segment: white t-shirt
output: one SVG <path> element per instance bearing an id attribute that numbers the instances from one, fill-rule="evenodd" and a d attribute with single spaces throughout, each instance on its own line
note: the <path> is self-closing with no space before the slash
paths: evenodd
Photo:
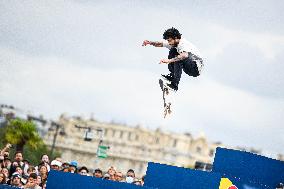
<path id="1" fill-rule="evenodd" d="M 194 45 L 190 42 L 185 39 L 186 38 L 181 38 L 179 43 L 177 47 L 176 48 L 178 53 L 187 52 L 189 52 L 199 57 L 200 58 L 202 58 L 201 54 L 198 49 L 197 49 L 195 45 Z M 163 42 L 163 47 L 165 47 L 169 49 L 173 48 L 171 47 L 173 46 L 170 46 L 166 40 L 164 41 Z"/>

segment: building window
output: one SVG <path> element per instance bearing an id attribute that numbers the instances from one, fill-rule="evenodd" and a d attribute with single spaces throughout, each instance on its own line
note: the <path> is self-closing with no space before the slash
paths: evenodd
<path id="1" fill-rule="evenodd" d="M 215 152 L 212 148 L 209 152 L 209 156 L 212 157 L 213 157 L 213 156 Z"/>
<path id="2" fill-rule="evenodd" d="M 141 173 L 143 170 L 144 166 L 141 162 L 139 165 L 139 171 L 137 171 Z"/>
<path id="3" fill-rule="evenodd" d="M 177 139 L 174 139 L 173 143 L 173 147 L 176 147 L 177 145 Z"/>
<path id="4" fill-rule="evenodd" d="M 197 154 L 198 153 L 201 153 L 201 149 L 202 151 L 201 147 L 198 146 L 196 149 Z"/>
<path id="5" fill-rule="evenodd" d="M 156 140 L 156 144 L 159 144 L 159 138 L 157 136 Z"/>
<path id="6" fill-rule="evenodd" d="M 123 138 L 123 131 L 120 131 L 120 138 Z"/>

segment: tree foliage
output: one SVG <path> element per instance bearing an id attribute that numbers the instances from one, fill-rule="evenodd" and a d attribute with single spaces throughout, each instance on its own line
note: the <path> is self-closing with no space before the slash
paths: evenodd
<path id="1" fill-rule="evenodd" d="M 24 159 L 27 159 L 31 164 L 36 165 L 39 163 L 42 155 L 45 154 L 49 155 L 50 159 L 54 158 L 50 156 L 50 151 L 43 141 L 39 135 L 37 131 L 36 126 L 33 122 L 25 120 L 17 119 L 10 119 L 7 124 L 2 127 L 0 127 L 0 149 L 1 149 L 7 144 L 5 143 L 10 143 L 14 146 L 10 149 L 10 158 L 13 159 L 16 151 L 22 151 L 23 153 Z M 53 156 L 62 156 L 56 151 Z"/>
<path id="2" fill-rule="evenodd" d="M 37 149 L 39 146 L 43 144 L 43 142 L 38 133 L 36 129 L 36 125 L 33 122 L 25 120 L 17 119 L 13 119 L 8 123 L 7 128 L 5 135 L 5 138 L 8 143 L 15 144 L 16 146 L 16 150 L 19 151 L 23 151 L 24 146 L 27 144 L 33 149 Z"/>

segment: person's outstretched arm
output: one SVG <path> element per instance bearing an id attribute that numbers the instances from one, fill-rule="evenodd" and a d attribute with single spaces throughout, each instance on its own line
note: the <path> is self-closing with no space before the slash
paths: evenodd
<path id="1" fill-rule="evenodd" d="M 160 62 L 160 64 L 164 63 L 165 64 L 175 63 L 177 62 L 185 59 L 188 58 L 188 52 L 183 52 L 181 53 L 177 56 L 173 58 L 169 59 L 162 59 Z"/>
<path id="2" fill-rule="evenodd" d="M 7 143 L 5 147 L 1 150 L 0 151 L 0 155 L 1 155 L 5 154 L 3 153 L 7 151 L 11 148 L 11 144 L 9 143 Z"/>
<path id="3" fill-rule="evenodd" d="M 161 42 L 155 42 L 147 40 L 144 40 L 142 46 L 151 45 L 157 47 L 163 47 L 163 43 Z"/>

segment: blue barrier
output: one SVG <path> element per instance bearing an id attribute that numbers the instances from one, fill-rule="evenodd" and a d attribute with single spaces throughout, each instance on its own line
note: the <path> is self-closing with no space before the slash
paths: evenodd
<path id="1" fill-rule="evenodd" d="M 212 171 L 220 173 L 225 177 L 229 178 L 239 189 L 246 188 L 266 189 L 270 188 L 274 189 L 277 184 L 284 181 L 284 162 L 258 155 L 247 152 L 226 149 L 217 147 Z"/>
<path id="2" fill-rule="evenodd" d="M 111 181 L 109 180 L 105 180 L 88 176 L 84 176 L 76 174 L 60 172 L 56 171 L 50 171 L 48 176 L 47 185 L 47 189 L 88 189 L 92 188 L 99 189 L 117 189 L 121 188 L 126 189 L 139 189 L 141 188 L 152 189 L 148 187 L 137 186 L 133 184 L 129 184 L 125 183 Z"/>
<path id="3" fill-rule="evenodd" d="M 128 189 L 135 189 L 144 188 L 148 189 L 152 188 L 161 189 L 211 189 L 218 189 L 222 177 L 228 178 L 238 189 L 274 189 L 277 184 L 284 181 L 284 162 L 272 159 L 251 153 L 221 148 L 217 148 L 214 160 L 213 168 L 212 172 L 208 172 L 188 169 L 150 162 L 146 174 L 144 187 L 138 186 L 131 184 L 110 181 L 76 174 L 53 171 L 50 171 L 48 176 L 47 189 L 62 189 L 66 188 L 71 189 L 85 189 L 89 188 L 104 189 L 115 189 L 119 188 Z M 4 185 L 0 185 L 0 189 L 15 189 L 15 187 Z"/>
<path id="4" fill-rule="evenodd" d="M 13 187 L 8 185 L 4 185 L 0 184 L 0 189 L 19 189 L 21 188 Z"/>
<path id="5" fill-rule="evenodd" d="M 221 174 L 217 173 L 201 171 L 177 167 L 156 163 L 149 162 L 145 179 L 145 186 L 162 189 L 209 189 L 207 188 L 214 189 L 218 189 L 220 182 L 221 178 Z"/>

